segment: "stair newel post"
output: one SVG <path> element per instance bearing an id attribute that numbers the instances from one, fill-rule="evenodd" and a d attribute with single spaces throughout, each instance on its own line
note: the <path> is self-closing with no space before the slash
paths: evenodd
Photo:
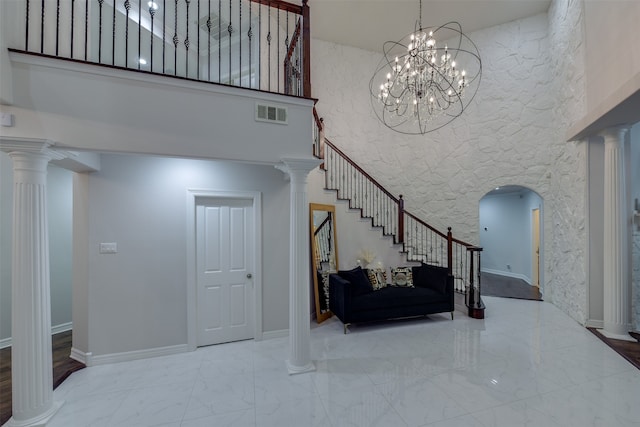
<path id="1" fill-rule="evenodd" d="M 398 228 L 397 239 L 398 239 L 397 243 L 402 244 L 404 243 L 404 202 L 403 195 L 399 195 L 398 206 Z"/>
<path id="2" fill-rule="evenodd" d="M 475 304 L 475 298 L 474 275 L 474 252 L 472 248 L 467 248 L 467 250 L 470 255 L 470 261 L 469 265 L 470 273 L 469 279 L 468 300 L 468 306 L 470 311 L 472 311 Z"/>
<path id="3" fill-rule="evenodd" d="M 476 248 L 477 257 L 478 257 L 477 278 L 478 297 L 477 302 L 477 308 L 481 308 L 481 256 L 482 248 Z"/>
<path id="4" fill-rule="evenodd" d="M 453 245 L 452 228 L 448 226 L 447 239 L 447 265 L 448 273 L 449 275 L 453 275 Z"/>
<path id="5" fill-rule="evenodd" d="M 311 65 L 310 63 L 311 53 L 310 16 L 310 10 L 308 4 L 308 0 L 302 0 L 302 9 L 303 27 L 302 31 L 303 37 L 303 96 L 307 98 L 311 98 L 311 81 L 310 77 Z"/>

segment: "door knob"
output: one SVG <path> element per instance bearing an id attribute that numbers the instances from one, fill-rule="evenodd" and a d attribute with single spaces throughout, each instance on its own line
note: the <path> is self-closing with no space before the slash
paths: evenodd
<path id="1" fill-rule="evenodd" d="M 252 274 L 250 273 L 249 273 L 245 276 L 249 279 L 253 278 L 252 277 Z"/>

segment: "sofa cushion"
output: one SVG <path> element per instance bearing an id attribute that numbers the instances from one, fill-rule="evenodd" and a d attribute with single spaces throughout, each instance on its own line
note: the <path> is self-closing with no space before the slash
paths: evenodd
<path id="1" fill-rule="evenodd" d="M 391 268 L 391 280 L 393 286 L 404 287 L 414 287 L 412 275 L 412 271 L 411 267 L 400 267 L 396 268 Z"/>
<path id="2" fill-rule="evenodd" d="M 415 287 L 427 288 L 432 289 L 442 294 L 446 294 L 448 272 L 447 268 L 425 264 L 420 265 L 422 266 L 412 268 Z"/>
<path id="3" fill-rule="evenodd" d="M 431 303 L 446 302 L 448 297 L 428 288 L 386 287 L 376 292 L 372 292 L 355 297 L 352 302 L 352 311 L 359 311 L 385 309 L 419 305 L 423 305 Z"/>
<path id="4" fill-rule="evenodd" d="M 372 286 L 367 276 L 362 268 L 359 266 L 351 270 L 342 270 L 338 271 L 338 275 L 342 278 L 350 282 L 352 289 L 352 296 L 360 295 L 372 292 L 373 290 Z"/>
<path id="5" fill-rule="evenodd" d="M 367 274 L 369 280 L 374 291 L 379 290 L 387 286 L 387 279 L 386 270 L 382 268 L 377 268 L 375 269 L 367 269 L 365 270 Z"/>

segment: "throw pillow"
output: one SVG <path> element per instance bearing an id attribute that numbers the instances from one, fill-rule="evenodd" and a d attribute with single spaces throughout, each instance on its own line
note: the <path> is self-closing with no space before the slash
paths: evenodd
<path id="1" fill-rule="evenodd" d="M 391 278 L 393 286 L 404 287 L 414 287 L 411 267 L 400 267 L 396 268 L 391 268 Z"/>
<path id="2" fill-rule="evenodd" d="M 379 290 L 387 286 L 387 279 L 386 270 L 381 268 L 377 268 L 375 269 L 371 269 L 367 270 L 367 274 L 370 282 L 374 291 Z"/>
<path id="3" fill-rule="evenodd" d="M 359 266 L 351 270 L 344 270 L 338 271 L 338 275 L 342 278 L 350 282 L 352 287 L 352 295 L 359 295 L 368 293 L 374 291 L 369 280 L 363 269 Z"/>
<path id="4" fill-rule="evenodd" d="M 418 267 L 413 267 L 414 282 L 415 286 L 432 289 L 442 294 L 446 294 L 448 272 L 446 268 L 425 264 Z"/>

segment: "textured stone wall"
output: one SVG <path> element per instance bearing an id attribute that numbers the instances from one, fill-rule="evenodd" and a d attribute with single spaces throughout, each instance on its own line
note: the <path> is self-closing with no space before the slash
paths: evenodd
<path id="1" fill-rule="evenodd" d="M 317 40 L 312 43 L 312 80 L 319 113 L 325 120 L 325 135 L 393 193 L 405 195 L 406 208 L 442 230 L 451 225 L 455 236 L 475 244 L 479 243 L 478 226 L 478 200 L 495 187 L 509 184 L 522 185 L 535 191 L 543 198 L 544 260 L 545 270 L 543 287 L 546 296 L 578 321 L 584 322 L 586 309 L 585 170 L 585 146 L 565 142 L 565 132 L 572 121 L 584 114 L 584 72 L 581 40 L 582 4 L 562 0 L 554 3 L 549 14 L 543 14 L 483 30 L 470 34 L 482 54 L 484 72 L 481 89 L 465 114 L 446 127 L 423 136 L 410 136 L 394 133 L 377 121 L 370 104 L 369 81 L 380 58 L 379 54 Z"/>
<path id="2" fill-rule="evenodd" d="M 552 226 L 550 236 L 551 250 L 544 255 L 552 281 L 550 300 L 581 323 L 587 320 L 587 282 L 586 278 L 587 258 L 586 210 L 587 142 L 565 142 L 567 129 L 586 114 L 586 93 L 584 27 L 584 5 L 582 0 L 554 0 L 548 12 L 549 24 L 549 45 L 551 49 L 551 71 L 553 75 L 553 90 L 556 100 L 552 116 L 552 126 L 554 130 L 554 143 L 550 145 L 553 161 L 549 192 L 545 199 L 551 207 Z"/>

